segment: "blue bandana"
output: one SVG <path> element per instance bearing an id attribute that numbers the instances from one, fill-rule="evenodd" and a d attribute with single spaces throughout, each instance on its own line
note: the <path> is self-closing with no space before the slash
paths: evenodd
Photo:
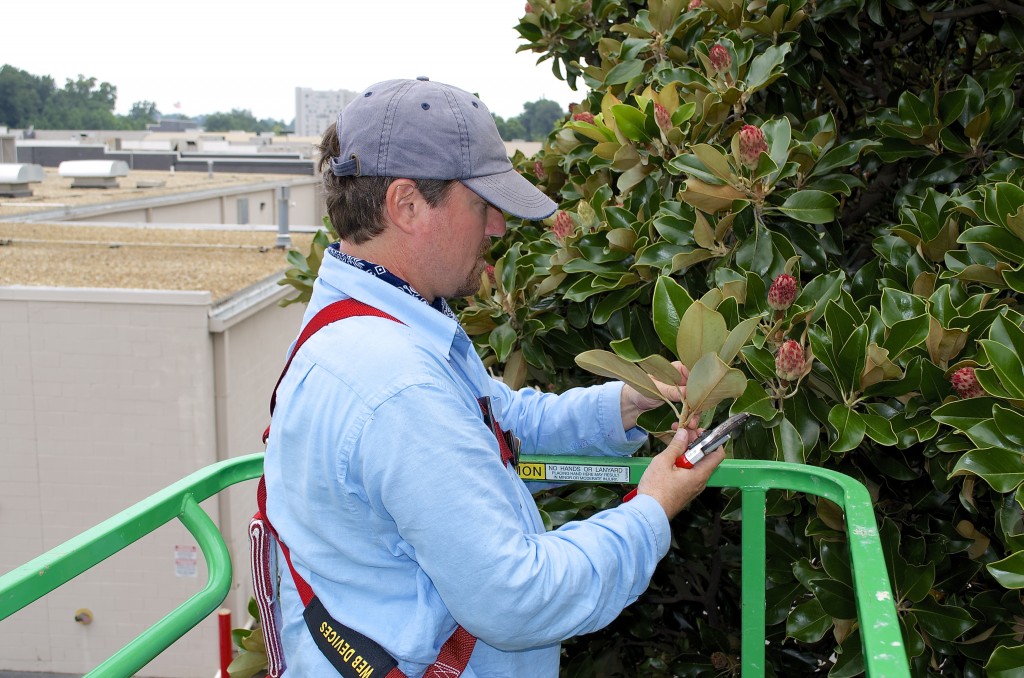
<path id="1" fill-rule="evenodd" d="M 358 269 L 366 272 L 403 291 L 452 319 L 457 321 L 456 316 L 444 299 L 439 297 L 431 304 L 406 282 L 380 265 L 372 263 L 342 252 L 338 243 L 332 243 L 326 251 L 337 259 Z"/>

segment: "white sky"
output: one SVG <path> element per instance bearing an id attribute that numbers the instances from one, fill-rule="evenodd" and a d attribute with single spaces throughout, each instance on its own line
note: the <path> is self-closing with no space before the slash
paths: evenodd
<path id="1" fill-rule="evenodd" d="M 104 0 L 31 0 L 19 9 L 5 6 L 4 40 L 0 41 L 0 64 L 6 63 L 37 76 L 50 75 L 58 87 L 80 74 L 117 86 L 117 113 L 126 114 L 135 101 L 154 101 L 161 112 L 194 115 L 248 108 L 256 117 L 291 121 L 295 113 L 295 87 L 360 91 L 378 80 L 424 76 L 477 93 L 491 111 L 507 119 L 521 113 L 523 103 L 544 97 L 566 105 L 584 97 L 553 76 L 550 60 L 536 65 L 537 54 L 515 51 L 522 43 L 515 28 L 527 0 L 295 0 L 283 4 L 233 0 L 178 0 L 162 3 Z"/>

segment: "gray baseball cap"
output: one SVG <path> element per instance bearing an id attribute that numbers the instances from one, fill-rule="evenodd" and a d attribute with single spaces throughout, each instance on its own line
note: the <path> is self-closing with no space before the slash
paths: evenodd
<path id="1" fill-rule="evenodd" d="M 331 171 L 337 176 L 384 176 L 397 178 L 459 180 L 478 195 L 500 209 L 523 219 L 540 220 L 553 213 L 558 206 L 513 168 L 489 110 L 476 96 L 460 89 L 421 77 L 414 80 L 389 80 L 372 85 L 340 112 L 336 121 L 341 155 L 330 160 Z"/>

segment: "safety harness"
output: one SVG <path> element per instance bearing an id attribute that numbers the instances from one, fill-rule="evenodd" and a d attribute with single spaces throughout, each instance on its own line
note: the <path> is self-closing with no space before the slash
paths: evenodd
<path id="1" fill-rule="evenodd" d="M 395 659 L 377 642 L 346 626 L 332 617 L 307 583 L 293 566 L 290 552 L 267 518 L 265 477 L 260 477 L 257 495 L 258 510 L 249 524 L 250 554 L 254 593 L 260 614 L 267 651 L 269 676 L 278 678 L 286 668 L 280 637 L 281 616 L 277 596 L 277 546 L 281 550 L 304 608 L 303 617 L 315 644 L 343 678 L 406 678 Z M 357 300 L 347 299 L 326 306 L 313 317 L 299 335 L 275 387 L 270 402 L 271 416 L 276 406 L 276 392 L 298 350 L 315 332 L 336 321 L 353 316 L 371 316 L 401 322 L 392 316 Z M 436 660 L 425 670 L 424 678 L 458 678 L 466 668 L 477 639 L 459 625 L 442 647 Z M 478 401 L 485 424 L 497 440 L 504 465 L 518 465 L 519 440 L 511 433 L 502 429 L 494 414 L 488 397 L 479 397 Z M 271 431 L 269 425 L 262 436 L 265 444 Z"/>

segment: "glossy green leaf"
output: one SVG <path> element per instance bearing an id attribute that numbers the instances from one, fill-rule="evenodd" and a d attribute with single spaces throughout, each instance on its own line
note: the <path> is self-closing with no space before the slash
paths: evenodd
<path id="1" fill-rule="evenodd" d="M 884 417 L 867 413 L 863 413 L 860 415 L 865 425 L 865 434 L 877 443 L 887 446 L 893 446 L 897 444 L 897 439 L 893 431 L 892 426 L 890 421 Z"/>
<path id="2" fill-rule="evenodd" d="M 927 338 L 929 327 L 928 315 L 921 315 L 916 317 L 898 321 L 893 325 L 880 346 L 889 351 L 889 357 L 894 360 L 908 350 L 924 343 Z"/>
<path id="3" fill-rule="evenodd" d="M 811 173 L 815 175 L 824 175 L 835 169 L 846 169 L 853 165 L 864 150 L 878 146 L 878 142 L 868 139 L 860 139 L 851 141 L 838 145 L 820 158 Z"/>
<path id="4" fill-rule="evenodd" d="M 742 395 L 734 401 L 730 409 L 730 416 L 744 411 L 767 421 L 772 420 L 778 413 L 774 405 L 774 401 L 767 393 L 762 385 L 756 379 L 749 379 Z"/>
<path id="5" fill-rule="evenodd" d="M 1024 399 L 1024 369 L 1022 363 L 1021 356 L 1015 355 L 1011 348 L 992 340 L 980 340 L 979 344 L 983 347 L 993 369 L 997 375 L 1002 386 L 1016 399 Z"/>
<path id="6" fill-rule="evenodd" d="M 839 649 L 839 653 L 835 663 L 828 673 L 828 678 L 855 678 L 864 674 L 865 666 L 863 651 L 863 645 L 860 638 L 859 630 L 855 630 L 852 634 L 845 639 Z"/>
<path id="7" fill-rule="evenodd" d="M 840 342 L 845 341 L 835 354 L 836 366 L 839 373 L 835 375 L 842 385 L 846 393 L 851 393 L 859 384 L 859 376 L 864 370 L 867 347 L 867 326 L 861 325 L 854 330 L 848 337 L 842 336 L 833 336 L 834 345 L 840 346 Z"/>
<path id="8" fill-rule="evenodd" d="M 786 625 L 786 636 L 805 643 L 814 643 L 820 640 L 832 626 L 833 622 L 832 617 L 824 611 L 821 605 L 815 598 L 795 607 L 788 617 Z"/>
<path id="9" fill-rule="evenodd" d="M 734 173 L 725 155 L 716 148 L 707 144 L 697 144 L 691 147 L 691 151 L 710 171 L 714 176 L 721 180 L 728 181 L 734 178 Z"/>
<path id="10" fill-rule="evenodd" d="M 842 582 L 831 579 L 818 579 L 810 582 L 810 587 L 825 612 L 838 619 L 855 619 L 857 615 L 855 597 L 850 586 Z"/>
<path id="11" fill-rule="evenodd" d="M 848 545 L 844 542 L 825 539 L 820 542 L 820 550 L 822 566 L 831 578 L 848 585 L 852 584 L 850 557 Z"/>
<path id="12" fill-rule="evenodd" d="M 608 73 L 605 78 L 605 84 L 610 85 L 615 85 L 624 84 L 641 75 L 643 71 L 644 64 L 641 60 L 631 59 L 615 65 Z"/>
<path id="13" fill-rule="evenodd" d="M 616 123 L 619 129 L 626 137 L 632 141 L 643 142 L 649 141 L 650 137 L 645 128 L 645 117 L 644 113 L 635 107 L 623 104 L 612 106 L 612 111 L 614 115 Z"/>
<path id="14" fill-rule="evenodd" d="M 660 276 L 656 283 L 652 303 L 653 321 L 656 333 L 664 345 L 672 351 L 676 351 L 676 341 L 680 320 L 693 301 L 688 292 L 674 280 L 666 276 Z"/>
<path id="15" fill-rule="evenodd" d="M 932 415 L 937 421 L 960 430 L 965 431 L 982 422 L 992 418 L 994 405 L 999 402 L 992 398 L 983 397 L 954 400 L 943 405 L 934 410 Z"/>
<path id="16" fill-rule="evenodd" d="M 893 288 L 887 287 L 882 292 L 880 311 L 884 323 L 891 328 L 901 321 L 909 320 L 920 317 L 926 314 L 928 309 L 926 300 L 916 295 Z"/>
<path id="17" fill-rule="evenodd" d="M 837 432 L 837 437 L 828 448 L 834 452 L 847 452 L 858 447 L 864 438 L 867 427 L 861 414 L 838 402 L 828 413 L 828 421 Z"/>
<path id="18" fill-rule="evenodd" d="M 775 359 L 771 352 L 764 348 L 749 345 L 742 348 L 740 352 L 744 362 L 753 370 L 758 377 L 765 381 L 772 380 L 775 376 Z"/>
<path id="19" fill-rule="evenodd" d="M 788 418 L 782 417 L 779 424 L 771 429 L 776 451 L 776 459 L 793 463 L 804 463 L 806 459 L 806 453 L 801 435 L 798 430 Z"/>
<path id="20" fill-rule="evenodd" d="M 1024 358 L 1024 331 L 1019 325 L 1020 320 L 1014 321 L 1007 317 L 1000 315 L 995 317 L 991 324 L 989 338 L 1001 344 L 1009 349 L 1020 358 Z"/>
<path id="21" fill-rule="evenodd" d="M 941 640 L 952 641 L 957 639 L 973 627 L 977 623 L 969 612 L 963 608 L 953 605 L 944 605 L 937 603 L 931 596 L 927 596 L 914 605 L 912 609 L 922 630 L 933 637 Z"/>
<path id="22" fill-rule="evenodd" d="M 999 561 L 987 564 L 986 567 L 991 575 L 1004 587 L 1010 589 L 1020 589 L 1024 588 L 1024 551 L 1019 551 Z"/>
<path id="23" fill-rule="evenodd" d="M 842 284 L 845 279 L 845 274 L 841 271 L 836 271 L 818 276 L 800 290 L 794 306 L 806 309 L 813 309 L 811 319 L 812 323 L 816 321 L 824 314 L 828 302 L 839 297 L 842 288 Z"/>
<path id="24" fill-rule="evenodd" d="M 1010 646 L 1002 645 L 995 649 L 984 666 L 987 678 L 1019 678 L 1024 667 L 1024 645 L 1017 645 Z"/>
<path id="25" fill-rule="evenodd" d="M 709 168 L 694 154 L 682 154 L 672 159 L 666 164 L 666 168 L 670 173 L 677 174 L 684 174 L 688 177 L 694 177 L 708 184 L 715 185 L 721 185 L 725 183 L 720 177 Z"/>
<path id="26" fill-rule="evenodd" d="M 1020 411 L 1006 408 L 999 405 L 996 405 L 993 411 L 993 416 L 995 424 L 1001 434 L 1013 444 L 1018 446 L 1024 451 L 1024 415 Z"/>
<path id="27" fill-rule="evenodd" d="M 488 341 L 496 356 L 499 362 L 504 362 L 508 356 L 515 344 L 517 339 L 517 335 L 515 330 L 510 323 L 505 323 L 493 329 L 490 334 Z"/>
<path id="28" fill-rule="evenodd" d="M 904 563 L 895 568 L 895 574 L 897 594 L 900 599 L 916 603 L 924 599 L 930 592 L 935 583 L 936 572 L 935 563 L 929 563 L 919 566 L 914 566 Z"/>
<path id="29" fill-rule="evenodd" d="M 776 73 L 776 69 L 781 66 L 792 47 L 788 42 L 770 46 L 752 60 L 746 75 L 746 87 L 748 91 L 756 91 L 771 82 L 773 73 Z"/>
<path id="30" fill-rule="evenodd" d="M 835 217 L 835 210 L 839 203 L 835 197 L 825 192 L 814 190 L 801 190 L 789 196 L 782 205 L 777 207 L 778 210 L 791 218 L 802 222 L 814 224 L 823 224 L 833 221 Z"/>
<path id="31" fill-rule="evenodd" d="M 1005 493 L 1012 492 L 1024 482 L 1024 463 L 1021 452 L 997 448 L 974 449 L 963 455 L 957 462 L 949 478 L 966 475 L 975 475 L 981 478 L 998 492 Z"/>

